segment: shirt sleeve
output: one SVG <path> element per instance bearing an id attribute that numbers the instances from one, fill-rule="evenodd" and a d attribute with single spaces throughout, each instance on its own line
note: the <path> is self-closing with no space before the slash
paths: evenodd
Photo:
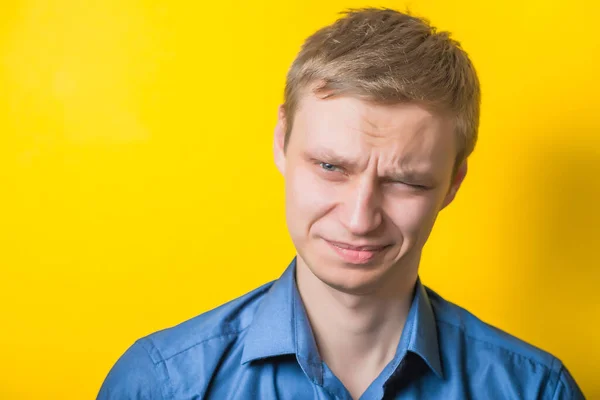
<path id="1" fill-rule="evenodd" d="M 569 372 L 566 367 L 563 366 L 560 373 L 558 383 L 554 391 L 553 400 L 585 400 L 585 397 L 580 389 L 574 379 Z"/>
<path id="2" fill-rule="evenodd" d="M 97 400 L 135 399 L 154 400 L 165 399 L 161 389 L 160 368 L 163 368 L 162 362 L 157 364 L 153 361 L 148 352 L 144 347 L 141 341 L 138 340 L 122 355 L 111 369 L 104 381 L 97 396 Z"/>

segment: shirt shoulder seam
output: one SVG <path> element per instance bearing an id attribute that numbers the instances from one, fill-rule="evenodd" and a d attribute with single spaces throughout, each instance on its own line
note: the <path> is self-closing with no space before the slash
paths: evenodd
<path id="1" fill-rule="evenodd" d="M 158 376 L 162 372 L 165 376 L 165 380 L 164 385 L 161 385 L 164 399 L 172 398 L 174 393 L 173 389 L 171 385 L 171 379 L 169 375 L 168 370 L 164 364 L 165 371 L 157 371 L 156 368 L 161 362 L 155 362 L 149 350 L 144 346 L 143 342 L 146 342 L 152 349 L 156 351 L 162 360 L 162 355 L 160 351 L 150 338 L 146 337 L 139 340 L 140 345 L 148 356 L 152 362 L 155 368 L 155 372 Z"/>
<path id="2" fill-rule="evenodd" d="M 445 320 L 435 319 L 439 322 L 456 327 L 467 337 L 471 339 L 494 347 L 506 353 L 508 353 L 522 357 L 534 363 L 543 367 L 548 370 L 551 374 L 555 373 L 559 376 L 562 369 L 562 364 L 558 372 L 552 369 L 552 365 L 559 360 L 555 356 L 550 354 L 552 358 L 550 366 L 538 360 L 532 358 L 526 355 L 519 352 L 514 351 L 505 347 L 489 341 L 476 337 L 469 333 L 461 326 L 457 324 Z"/>
<path id="3" fill-rule="evenodd" d="M 559 386 L 562 384 L 564 385 L 564 383 L 562 383 L 562 381 L 561 377 L 562 373 L 564 367 L 561 365 L 559 372 L 559 376 L 553 392 L 552 399 L 555 399 L 558 392 Z"/>
<path id="4" fill-rule="evenodd" d="M 165 362 L 193 348 L 201 345 L 211 340 L 226 337 L 235 336 L 240 334 L 249 327 L 247 326 L 238 330 L 227 331 L 216 334 L 203 339 L 165 358 L 151 339 L 151 337 L 145 337 L 157 351 L 160 359 L 156 361 L 152 360 L 156 365 L 160 363 Z"/>

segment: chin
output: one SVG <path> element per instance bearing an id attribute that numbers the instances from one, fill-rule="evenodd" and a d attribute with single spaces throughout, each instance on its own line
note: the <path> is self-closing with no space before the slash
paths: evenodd
<path id="1" fill-rule="evenodd" d="M 320 258 L 314 262 L 308 261 L 307 266 L 311 271 L 321 282 L 334 289 L 341 292 L 351 294 L 368 294 L 376 291 L 388 282 L 394 266 L 384 261 L 378 263 L 358 265 L 349 264 L 339 260 L 331 260 L 324 258 Z"/>
<path id="2" fill-rule="evenodd" d="M 355 277 L 343 276 L 344 277 L 336 276 L 320 276 L 315 274 L 319 280 L 331 288 L 343 293 L 358 295 L 365 295 L 377 292 L 379 288 L 383 285 L 384 279 L 379 279 L 376 277 L 369 277 L 359 276 Z"/>

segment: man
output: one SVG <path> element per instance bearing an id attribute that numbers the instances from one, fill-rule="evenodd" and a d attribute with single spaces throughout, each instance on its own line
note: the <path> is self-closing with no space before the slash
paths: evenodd
<path id="1" fill-rule="evenodd" d="M 467 158 L 474 149 L 478 129 L 480 90 L 476 73 L 466 53 L 444 32 L 438 32 L 425 21 L 390 9 L 351 10 L 342 18 L 308 38 L 288 73 L 284 104 L 280 107 L 274 142 L 275 164 L 285 178 L 287 223 L 297 254 L 280 279 L 186 322 L 136 341 L 116 363 L 100 389 L 99 399 L 538 399 L 580 399 L 584 397 L 565 367 L 555 357 L 480 321 L 467 311 L 441 298 L 421 283 L 418 274 L 420 255 L 440 210 L 452 202 L 467 172 Z"/>

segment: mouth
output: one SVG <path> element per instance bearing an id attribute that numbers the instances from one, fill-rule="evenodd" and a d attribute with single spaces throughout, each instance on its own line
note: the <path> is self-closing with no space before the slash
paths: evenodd
<path id="1" fill-rule="evenodd" d="M 375 245 L 353 246 L 348 244 L 326 240 L 326 241 L 336 254 L 346 262 L 353 264 L 364 264 L 369 262 L 378 256 L 382 254 L 385 249 L 391 245 Z"/>

